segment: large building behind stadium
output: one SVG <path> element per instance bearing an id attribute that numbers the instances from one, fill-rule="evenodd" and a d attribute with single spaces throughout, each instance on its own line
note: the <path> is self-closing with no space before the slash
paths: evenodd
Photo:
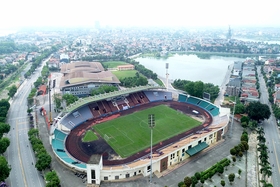
<path id="1" fill-rule="evenodd" d="M 74 172 L 84 173 L 87 177 L 87 184 L 93 184 L 100 185 L 102 181 L 116 181 L 135 177 L 148 176 L 152 173 L 157 176 L 161 176 L 165 172 L 176 165 L 184 162 L 201 151 L 205 151 L 212 146 L 223 139 L 223 135 L 228 131 L 230 122 L 230 110 L 214 104 L 206 100 L 182 93 L 170 91 L 165 87 L 153 85 L 149 85 L 131 88 L 93 96 L 81 97 L 74 103 L 66 107 L 56 118 L 50 129 L 50 141 L 54 153 L 60 162 Z M 133 112 L 162 104 L 170 107 L 201 122 L 201 125 L 172 137 L 152 146 L 152 153 L 150 147 L 126 158 L 115 157 L 111 157 L 109 151 L 102 152 L 102 147 L 98 144 L 82 143 L 81 138 L 87 130 L 98 124 L 115 119 Z M 72 91 L 78 93 L 74 88 L 82 86 L 86 96 L 89 92 L 89 87 L 93 87 L 105 84 L 111 84 L 115 86 L 119 85 L 119 80 L 110 73 L 105 73 L 99 64 L 94 65 L 89 63 L 84 64 L 88 67 L 83 69 L 87 72 L 78 72 L 69 69 L 70 66 L 78 66 L 74 64 L 69 64 L 62 69 L 64 73 L 62 80 L 61 91 L 66 93 Z M 105 144 L 106 144 L 106 137 L 102 137 Z M 75 74 L 81 77 L 75 79 Z M 84 73 L 86 77 L 82 79 Z"/>

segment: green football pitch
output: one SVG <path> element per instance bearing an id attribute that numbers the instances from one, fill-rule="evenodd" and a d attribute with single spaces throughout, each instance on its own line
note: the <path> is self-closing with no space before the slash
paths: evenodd
<path id="1" fill-rule="evenodd" d="M 165 105 L 160 105 L 155 107 L 154 107 L 140 111 L 109 121 L 93 126 L 94 130 L 100 134 L 115 151 L 117 153 L 123 158 L 130 156 L 147 148 L 150 146 L 151 129 L 149 128 L 148 121 L 148 114 L 154 114 L 155 118 L 155 126 L 153 129 L 153 145 L 177 135 L 193 128 L 202 124 L 198 121 L 188 116 Z"/>

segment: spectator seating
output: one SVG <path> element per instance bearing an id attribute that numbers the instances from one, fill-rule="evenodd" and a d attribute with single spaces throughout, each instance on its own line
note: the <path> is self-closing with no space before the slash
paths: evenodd
<path id="1" fill-rule="evenodd" d="M 183 102 L 184 102 L 184 101 L 186 97 L 186 101 L 185 102 L 198 106 L 208 111 L 213 117 L 219 115 L 219 108 L 210 102 L 204 100 L 196 97 L 191 96 L 187 97 L 186 95 L 179 94 L 178 101 Z"/>
<path id="2" fill-rule="evenodd" d="M 171 92 L 157 91 L 144 91 L 144 92 L 146 96 L 149 100 L 151 102 L 157 101 L 172 100 L 172 94 Z"/>
<path id="3" fill-rule="evenodd" d="M 212 105 L 212 104 L 206 101 L 202 100 L 201 99 L 198 105 L 199 106 L 205 109 L 207 106 Z"/>
<path id="4" fill-rule="evenodd" d="M 190 96 L 188 97 L 186 102 L 194 105 L 198 105 L 197 104 L 200 100 L 201 99 L 194 97 Z"/>
<path id="5" fill-rule="evenodd" d="M 72 159 L 65 150 L 65 139 L 67 135 L 57 129 L 55 129 L 54 132 L 54 139 L 52 139 L 52 147 L 54 151 L 60 159 L 61 159 L 66 162 L 70 164 L 73 164 L 73 162 L 75 166 L 82 168 L 86 168 L 86 164 L 83 164 L 79 162 L 77 162 L 77 160 Z"/>
<path id="6" fill-rule="evenodd" d="M 187 98 L 187 96 L 182 94 L 179 94 L 179 96 L 178 101 L 181 102 L 186 102 Z"/>
<path id="7" fill-rule="evenodd" d="M 93 116 L 88 106 L 89 105 L 86 105 L 73 112 L 62 119 L 61 119 L 60 123 L 65 126 L 69 129 L 71 130 L 72 129 L 78 125 L 79 125 L 89 119 L 92 119 L 93 117 Z"/>

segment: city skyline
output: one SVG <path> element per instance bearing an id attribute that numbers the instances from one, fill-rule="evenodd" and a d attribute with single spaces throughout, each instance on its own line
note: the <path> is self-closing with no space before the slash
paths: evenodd
<path id="1" fill-rule="evenodd" d="M 79 1 L 73 0 L 67 1 L 63 0 L 57 1 L 52 0 L 46 1 L 27 0 L 23 1 L 18 0 L 4 1 L 0 15 L 2 19 L 0 29 L 12 29 L 26 27 L 80 27 L 78 26 L 94 27 L 97 21 L 103 26 L 152 26 L 203 27 L 226 27 L 230 24 L 232 27 L 243 26 L 251 27 L 254 26 L 269 26 L 280 27 L 278 19 L 280 15 L 279 9 L 276 5 L 276 0 L 267 0 L 265 4 L 250 0 L 246 1 L 237 0 L 233 3 L 228 1 L 216 0 L 209 1 L 205 0 L 201 0 L 188 2 L 180 0 L 170 1 L 151 1 L 145 0 L 137 2 L 133 1 L 123 0 L 116 1 L 110 0 L 99 2 L 84 0 Z"/>

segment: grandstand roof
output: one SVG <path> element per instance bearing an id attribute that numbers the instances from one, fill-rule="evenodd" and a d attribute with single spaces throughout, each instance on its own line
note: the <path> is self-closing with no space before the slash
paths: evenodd
<path id="1" fill-rule="evenodd" d="M 70 112 L 88 103 L 106 99 L 109 98 L 113 98 L 122 95 L 128 94 L 145 90 L 150 89 L 167 89 L 164 87 L 158 86 L 154 86 L 146 85 L 148 86 L 143 86 L 135 87 L 123 90 L 116 91 L 108 93 L 92 96 L 89 97 L 79 98 L 79 100 L 72 104 L 68 106 L 64 109 L 64 112 Z"/>
<path id="2" fill-rule="evenodd" d="M 92 62 L 82 61 L 79 61 L 75 62 L 62 64 L 60 68 L 61 68 L 61 73 L 69 73 L 85 71 L 93 73 L 100 72 L 104 71 L 104 69 L 101 63 L 99 62 Z"/>
<path id="3" fill-rule="evenodd" d="M 60 87 L 62 89 L 66 87 L 78 85 L 82 84 L 95 83 L 110 83 L 119 84 L 120 82 L 116 76 L 109 71 L 104 71 L 104 69 L 101 64 L 102 63 L 96 62 L 74 62 L 76 63 L 64 64 L 61 68 L 61 72 L 65 75 L 61 78 Z"/>

